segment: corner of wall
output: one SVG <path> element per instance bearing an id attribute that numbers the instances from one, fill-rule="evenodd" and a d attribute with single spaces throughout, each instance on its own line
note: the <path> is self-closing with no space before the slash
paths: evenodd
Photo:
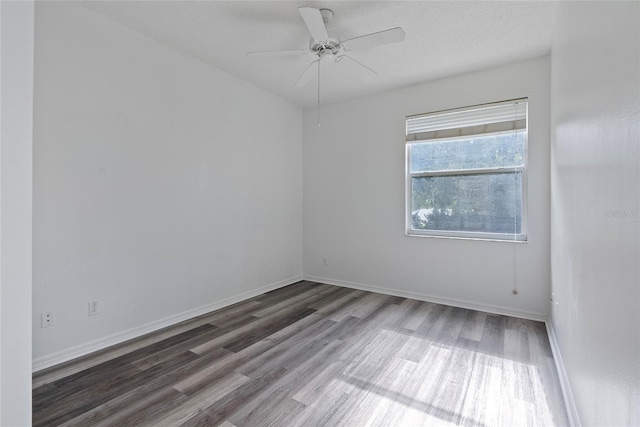
<path id="1" fill-rule="evenodd" d="M 31 317 L 32 285 L 32 157 L 33 123 L 34 1 L 0 2 L 0 34 L 2 71 L 1 76 L 1 96 L 0 177 L 0 291 L 1 295 L 0 324 L 1 351 L 0 360 L 0 425 L 19 426 L 31 424 L 31 377 L 30 366 L 32 346 Z"/>
<path id="2" fill-rule="evenodd" d="M 576 427 L 580 427 L 581 425 L 577 409 L 571 388 L 568 376 L 562 357 L 552 322 L 550 316 L 545 322 L 546 327 L 553 355 L 555 365 L 558 375 L 563 395 L 564 402 L 568 418 L 571 426 Z"/>

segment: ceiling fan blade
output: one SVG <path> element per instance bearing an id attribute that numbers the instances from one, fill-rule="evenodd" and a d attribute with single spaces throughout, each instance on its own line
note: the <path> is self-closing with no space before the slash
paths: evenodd
<path id="1" fill-rule="evenodd" d="M 365 49 L 376 46 L 405 41 L 405 31 L 400 27 L 394 28 L 350 39 L 342 43 L 343 50 L 352 50 Z"/>
<path id="2" fill-rule="evenodd" d="M 296 88 L 300 88 L 306 86 L 313 78 L 316 74 L 317 68 L 313 66 L 320 61 L 319 59 L 311 62 L 308 66 L 304 71 L 294 86 Z"/>
<path id="3" fill-rule="evenodd" d="M 308 7 L 300 7 L 298 9 L 312 37 L 316 42 L 321 43 L 326 42 L 329 38 L 322 16 L 319 9 Z"/>
<path id="4" fill-rule="evenodd" d="M 251 52 L 247 53 L 247 56 L 286 56 L 303 55 L 308 54 L 313 52 L 307 50 L 285 50 L 281 51 L 263 51 Z"/>
<path id="5" fill-rule="evenodd" d="M 340 55 L 337 59 L 336 57 L 336 62 L 340 62 L 345 58 L 346 58 L 351 61 L 375 75 L 379 74 L 378 73 L 369 67 L 367 66 L 355 59 L 350 56 L 346 55 Z"/>

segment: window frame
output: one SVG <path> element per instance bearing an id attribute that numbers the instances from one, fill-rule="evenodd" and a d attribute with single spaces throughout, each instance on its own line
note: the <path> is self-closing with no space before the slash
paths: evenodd
<path id="1" fill-rule="evenodd" d="M 523 166 L 480 168 L 461 169 L 431 172 L 419 172 L 411 173 L 411 148 L 412 144 L 424 143 L 426 141 L 414 140 L 410 141 L 405 139 L 405 235 L 409 237 L 423 237 L 456 239 L 524 243 L 528 242 L 528 164 L 529 102 L 527 97 L 516 99 L 475 105 L 423 114 L 417 116 L 449 111 L 464 110 L 501 103 L 522 101 L 526 102 L 526 109 L 525 113 L 526 123 L 523 134 L 524 152 Z M 413 222 L 412 214 L 413 178 L 426 177 L 463 176 L 509 174 L 513 174 L 521 172 L 522 190 L 521 223 L 521 233 L 498 233 L 444 230 L 422 230 L 412 228 Z M 474 135 L 469 135 L 430 139 L 431 142 L 451 140 L 467 138 Z M 417 115 L 413 115 L 405 117 L 405 123 L 410 118 Z M 502 133 L 509 133 L 513 131 L 491 133 L 495 135 Z"/>

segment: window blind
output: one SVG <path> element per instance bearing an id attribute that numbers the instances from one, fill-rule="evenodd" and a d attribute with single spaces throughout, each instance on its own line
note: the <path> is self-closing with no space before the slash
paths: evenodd
<path id="1" fill-rule="evenodd" d="M 527 98 L 520 99 L 457 109 L 434 112 L 407 117 L 406 124 L 406 141 L 411 142 L 485 134 L 526 129 L 527 105 Z"/>

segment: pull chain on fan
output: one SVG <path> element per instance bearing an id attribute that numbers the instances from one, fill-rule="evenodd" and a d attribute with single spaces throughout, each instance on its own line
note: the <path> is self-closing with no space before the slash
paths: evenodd
<path id="1" fill-rule="evenodd" d="M 318 59 L 317 63 L 318 69 L 317 90 L 317 126 L 320 127 L 320 62 Z"/>

